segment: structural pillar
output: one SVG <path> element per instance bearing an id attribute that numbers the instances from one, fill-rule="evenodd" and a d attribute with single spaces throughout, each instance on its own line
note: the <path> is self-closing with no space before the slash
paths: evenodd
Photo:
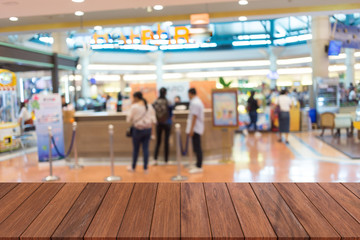
<path id="1" fill-rule="evenodd" d="M 157 85 L 157 89 L 158 89 L 162 86 L 163 82 L 163 71 L 164 55 L 163 51 L 159 50 L 158 52 L 157 50 L 156 67 L 157 67 L 156 70 L 157 79 L 156 81 Z"/>
<path id="2" fill-rule="evenodd" d="M 90 96 L 89 74 L 89 70 L 88 68 L 90 61 L 90 50 L 86 49 L 81 49 L 80 52 L 80 60 L 79 62 L 81 66 L 81 74 L 82 78 L 81 89 L 81 97 L 85 98 L 89 98 Z"/>
<path id="3" fill-rule="evenodd" d="M 67 40 L 67 33 L 61 32 L 55 32 L 51 34 L 53 35 L 52 36 L 54 41 L 52 47 L 54 52 L 58 53 L 59 54 L 63 54 L 67 55 L 70 53 L 68 48 L 66 38 Z"/>
<path id="4" fill-rule="evenodd" d="M 329 43 L 330 36 L 331 32 L 331 27 L 330 23 L 329 16 L 313 16 L 312 19 L 312 76 L 313 84 L 311 88 L 309 89 L 310 93 L 310 108 L 316 108 L 316 95 L 315 97 L 316 89 L 316 84 L 317 78 L 329 78 L 329 58 L 325 48 Z"/>
<path id="5" fill-rule="evenodd" d="M 270 89 L 275 89 L 277 86 L 277 78 L 278 80 L 277 74 L 273 74 L 276 73 L 277 73 L 277 68 L 278 68 L 277 64 L 278 56 L 277 58 L 276 48 L 273 46 L 269 46 L 268 53 L 269 53 L 270 67 L 270 73 L 271 71 L 270 78 Z"/>
<path id="6" fill-rule="evenodd" d="M 345 61 L 346 67 L 345 82 L 344 84 L 347 89 L 350 85 L 350 83 L 354 83 L 355 77 L 355 62 L 356 60 L 354 55 L 355 53 L 355 49 L 347 48 L 345 50 L 346 55 L 346 59 Z"/>

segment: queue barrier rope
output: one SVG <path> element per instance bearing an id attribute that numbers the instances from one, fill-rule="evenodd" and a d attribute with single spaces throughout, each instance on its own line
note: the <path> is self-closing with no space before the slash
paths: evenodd
<path id="1" fill-rule="evenodd" d="M 189 135 L 186 136 L 185 150 L 184 148 L 181 135 L 180 133 L 179 135 L 178 138 L 179 136 L 180 149 L 182 156 L 186 156 L 188 154 L 189 146 Z"/>
<path id="2" fill-rule="evenodd" d="M 64 159 L 68 157 L 72 151 L 74 145 L 75 139 L 76 131 L 74 128 L 72 135 L 71 143 L 67 152 L 65 155 L 61 154 L 56 144 L 55 140 L 53 136 L 51 137 L 52 143 L 54 146 L 54 148 L 56 152 L 60 157 L 60 158 Z"/>

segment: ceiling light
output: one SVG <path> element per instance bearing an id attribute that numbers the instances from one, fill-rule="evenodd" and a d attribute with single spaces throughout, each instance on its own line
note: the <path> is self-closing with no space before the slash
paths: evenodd
<path id="1" fill-rule="evenodd" d="M 84 14 L 84 12 L 80 11 L 76 11 L 75 14 L 77 16 L 83 16 Z"/>
<path id="2" fill-rule="evenodd" d="M 72 2 L 79 3 L 81 3 L 85 1 L 86 0 L 72 0 Z"/>
<path id="3" fill-rule="evenodd" d="M 246 0 L 241 0 L 237 3 L 239 3 L 239 5 L 247 5 L 248 3 L 248 1 Z"/>
<path id="4" fill-rule="evenodd" d="M 169 26 L 173 25 L 173 22 L 171 21 L 167 21 L 163 23 L 165 24 L 163 25 Z"/>
<path id="5" fill-rule="evenodd" d="M 16 17 L 10 17 L 9 20 L 12 21 L 18 21 L 18 18 Z"/>
<path id="6" fill-rule="evenodd" d="M 99 31 L 100 31 L 102 30 L 102 26 L 96 26 L 95 25 L 94 30 Z"/>
<path id="7" fill-rule="evenodd" d="M 157 11 L 162 10 L 163 10 L 164 7 L 161 5 L 157 5 L 153 6 L 154 11 L 155 10 L 159 10 Z"/>
<path id="8" fill-rule="evenodd" d="M 247 17 L 245 16 L 241 16 L 237 19 L 240 21 L 246 21 L 247 19 Z"/>

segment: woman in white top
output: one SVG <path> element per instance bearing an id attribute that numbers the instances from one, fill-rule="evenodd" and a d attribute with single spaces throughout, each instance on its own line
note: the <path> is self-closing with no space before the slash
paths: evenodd
<path id="1" fill-rule="evenodd" d="M 279 142 L 282 142 L 282 134 L 285 134 L 285 143 L 288 144 L 288 136 L 290 128 L 290 109 L 292 105 L 292 101 L 290 97 L 287 94 L 287 90 L 281 90 L 280 95 L 277 100 L 277 105 L 278 105 L 280 109 L 279 116 L 279 129 L 280 135 Z"/>
<path id="2" fill-rule="evenodd" d="M 132 123 L 133 129 L 132 135 L 133 147 L 133 158 L 132 165 L 128 170 L 132 172 L 135 171 L 137 161 L 140 148 L 140 145 L 142 145 L 144 161 L 144 170 L 146 173 L 148 168 L 149 150 L 149 143 L 152 136 L 152 130 L 156 123 L 156 117 L 155 112 L 153 108 L 143 97 L 142 92 L 135 92 L 133 95 L 133 104 L 132 104 L 127 117 L 128 122 Z"/>

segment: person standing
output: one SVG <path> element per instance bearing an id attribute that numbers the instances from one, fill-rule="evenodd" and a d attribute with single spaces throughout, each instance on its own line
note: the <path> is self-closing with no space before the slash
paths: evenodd
<path id="1" fill-rule="evenodd" d="M 155 165 L 157 165 L 157 162 L 159 151 L 161 144 L 163 132 L 164 132 L 165 136 L 164 143 L 164 159 L 165 163 L 168 163 L 169 151 L 169 141 L 171 132 L 173 111 L 172 107 L 166 97 L 167 92 L 166 88 L 161 88 L 159 92 L 159 97 L 153 104 L 154 109 L 156 114 L 157 121 L 156 132 L 156 140 L 157 138 L 156 145 L 154 155 Z"/>
<path id="2" fill-rule="evenodd" d="M 132 123 L 133 129 L 132 133 L 133 151 L 132 166 L 127 169 L 132 172 L 135 172 L 140 147 L 142 144 L 144 163 L 144 172 L 147 173 L 148 171 L 149 147 L 150 138 L 154 138 L 152 134 L 152 130 L 156 123 L 156 119 L 155 112 L 152 106 L 148 104 L 146 100 L 141 92 L 135 92 L 133 95 L 133 103 L 131 107 L 127 116 L 127 122 Z"/>
<path id="3" fill-rule="evenodd" d="M 190 101 L 189 112 L 187 123 L 186 132 L 192 139 L 193 150 L 196 155 L 197 160 L 196 167 L 190 170 L 189 173 L 199 173 L 203 172 L 202 166 L 203 156 L 201 144 L 201 136 L 204 132 L 204 105 L 200 99 L 197 95 L 195 87 L 188 90 L 188 93 Z"/>
<path id="4" fill-rule="evenodd" d="M 279 112 L 279 138 L 278 142 L 282 142 L 282 135 L 285 134 L 285 143 L 288 144 L 288 137 L 290 129 L 290 110 L 292 105 L 292 101 L 290 97 L 287 94 L 287 90 L 285 89 L 281 91 L 276 103 L 278 106 L 280 111 Z"/>
<path id="5" fill-rule="evenodd" d="M 250 97 L 249 98 L 247 102 L 248 103 L 247 110 L 249 114 L 250 119 L 250 123 L 247 125 L 247 129 L 244 130 L 244 134 L 247 135 L 248 133 L 248 131 L 252 125 L 254 126 L 254 130 L 258 136 L 259 134 L 257 131 L 257 122 L 258 116 L 257 109 L 259 108 L 258 101 L 254 98 L 255 94 L 255 91 L 251 91 Z"/>

